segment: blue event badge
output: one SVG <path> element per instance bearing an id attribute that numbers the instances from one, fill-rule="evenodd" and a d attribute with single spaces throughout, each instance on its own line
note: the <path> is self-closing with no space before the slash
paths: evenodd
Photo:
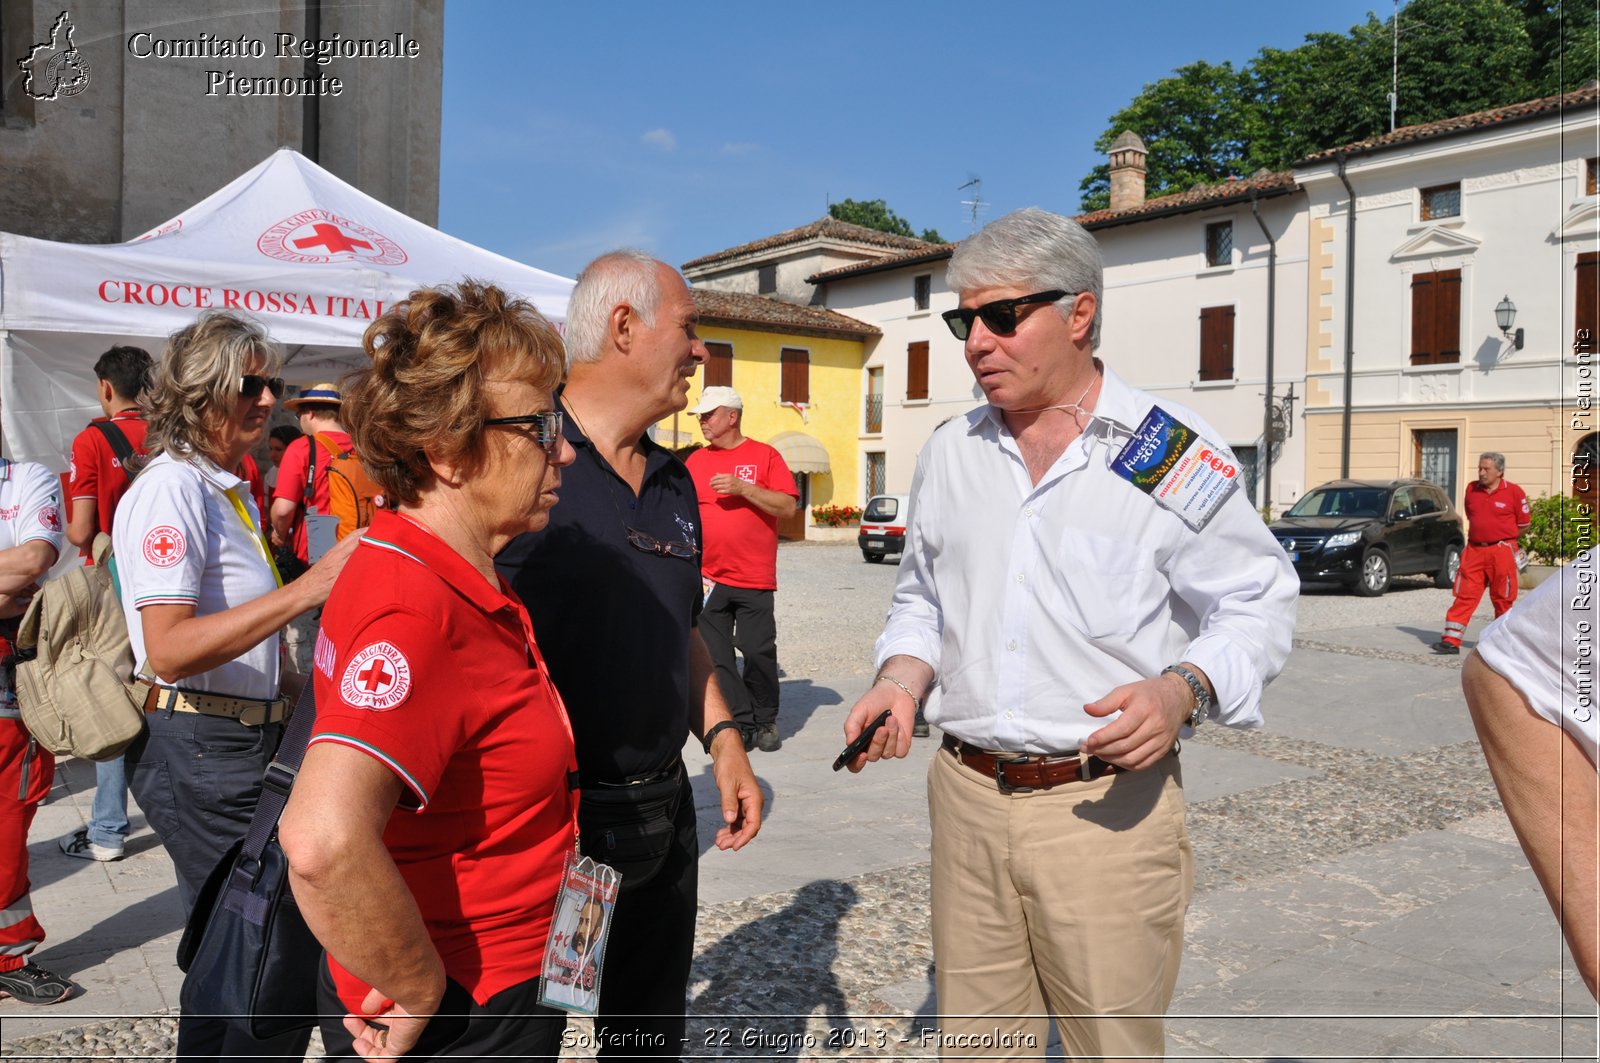
<path id="1" fill-rule="evenodd" d="M 557 895 L 550 935 L 545 947 L 539 1003 L 579 1014 L 593 1015 L 597 1012 L 605 948 L 620 884 L 620 874 L 607 865 L 568 852 L 561 887 Z"/>
<path id="2" fill-rule="evenodd" d="M 1176 515 L 1196 532 L 1203 528 L 1238 485 L 1239 469 L 1230 451 L 1200 436 L 1160 407 L 1153 407 L 1111 464 L 1113 471 Z"/>

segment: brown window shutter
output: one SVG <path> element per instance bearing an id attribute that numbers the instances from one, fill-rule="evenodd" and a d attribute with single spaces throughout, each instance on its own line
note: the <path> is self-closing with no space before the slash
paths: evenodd
<path id="1" fill-rule="evenodd" d="M 1461 270 L 1437 271 L 1437 304 L 1435 318 L 1435 337 L 1436 363 L 1456 363 L 1460 361 L 1460 310 Z"/>
<path id="2" fill-rule="evenodd" d="M 705 345 L 709 356 L 704 367 L 703 387 L 719 386 L 732 387 L 732 344 L 708 341 Z"/>
<path id="3" fill-rule="evenodd" d="M 907 383 L 906 400 L 925 400 L 929 397 L 928 382 L 928 367 L 929 345 L 928 341 L 919 341 L 908 344 L 907 371 Z"/>
<path id="4" fill-rule="evenodd" d="M 1412 348 L 1410 361 L 1412 365 L 1432 364 L 1435 360 L 1435 297 L 1436 287 L 1434 274 L 1418 274 L 1413 276 L 1411 284 L 1412 318 Z"/>
<path id="5" fill-rule="evenodd" d="M 809 354 L 804 350 L 792 348 L 783 348 L 780 355 L 781 373 L 781 401 L 788 403 L 809 404 Z"/>
<path id="6" fill-rule="evenodd" d="M 1576 271 L 1575 306 L 1575 330 L 1572 339 L 1573 350 L 1577 350 L 1579 343 L 1587 341 L 1586 351 L 1593 353 L 1600 344 L 1600 252 L 1589 252 L 1578 255 Z"/>
<path id="7" fill-rule="evenodd" d="M 1201 341 L 1199 379 L 1203 381 L 1228 380 L 1233 379 L 1233 350 L 1234 308 L 1230 306 L 1204 307 L 1200 313 L 1200 325 Z"/>

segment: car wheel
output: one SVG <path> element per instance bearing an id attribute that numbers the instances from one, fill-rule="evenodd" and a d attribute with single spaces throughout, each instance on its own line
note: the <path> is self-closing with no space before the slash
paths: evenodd
<path id="1" fill-rule="evenodd" d="M 1447 546 L 1446 552 L 1439 572 L 1435 575 L 1434 584 L 1437 589 L 1449 589 L 1453 587 L 1460 563 L 1461 553 L 1459 546 L 1452 544 Z"/>
<path id="2" fill-rule="evenodd" d="M 1391 574 L 1389 560 L 1386 553 L 1381 549 L 1369 548 L 1363 556 L 1360 576 L 1354 586 L 1355 593 L 1364 597 L 1375 597 L 1383 595 L 1389 586 Z"/>
<path id="3" fill-rule="evenodd" d="M 886 555 L 882 552 L 875 552 L 863 550 L 863 556 L 866 562 L 875 564 L 882 563 Z"/>

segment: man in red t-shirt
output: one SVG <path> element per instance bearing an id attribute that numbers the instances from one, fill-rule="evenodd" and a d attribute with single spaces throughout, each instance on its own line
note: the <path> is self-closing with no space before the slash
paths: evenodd
<path id="1" fill-rule="evenodd" d="M 1532 519 L 1527 497 L 1520 487 L 1504 478 L 1505 459 L 1501 453 L 1487 452 L 1480 456 L 1477 481 L 1468 487 L 1463 504 L 1468 523 L 1468 543 L 1461 560 L 1454 588 L 1455 598 L 1447 613 L 1442 639 L 1431 647 L 1438 654 L 1458 655 L 1465 630 L 1487 587 L 1496 618 L 1508 611 L 1517 597 L 1517 541 Z"/>
<path id="2" fill-rule="evenodd" d="M 320 434 L 342 452 L 353 445 L 340 420 L 342 397 L 335 383 L 322 381 L 283 403 L 284 408 L 296 414 L 303 436 L 287 445 L 281 462 L 270 508 L 271 537 L 274 548 L 290 545 L 301 563 L 310 563 L 305 520 L 307 475 L 311 478 L 311 503 L 319 514 L 329 513 L 328 468 L 334 453 L 314 438 Z M 322 611 L 315 609 L 287 625 L 283 638 L 284 655 L 294 670 L 304 675 L 310 675 L 314 637 Z"/>
<path id="3" fill-rule="evenodd" d="M 795 513 L 800 493 L 782 456 L 769 445 L 748 439 L 741 433 L 742 399 L 732 387 L 708 387 L 690 413 L 697 416 L 708 446 L 690 455 L 686 462 L 699 499 L 703 539 L 702 578 L 710 586 L 699 624 L 732 716 L 743 732 L 746 750 L 777 751 L 782 745 L 777 726 L 779 692 L 774 603 L 776 585 L 777 521 Z M 735 647 L 745 657 L 742 678 L 734 656 Z"/>
<path id="4" fill-rule="evenodd" d="M 147 426 L 139 401 L 151 382 L 153 362 L 146 350 L 131 346 L 113 346 L 96 361 L 97 395 L 103 413 L 74 438 L 69 465 L 69 514 L 66 539 L 80 550 L 86 564 L 92 564 L 91 549 L 98 532 L 111 533 L 116 506 L 130 486 L 136 469 L 125 468 L 120 454 L 126 452 L 142 458 Z M 117 860 L 124 854 L 124 840 L 128 832 L 126 775 L 122 756 L 96 763 L 96 789 L 87 826 L 59 840 L 59 847 L 68 856 L 105 862 Z"/>

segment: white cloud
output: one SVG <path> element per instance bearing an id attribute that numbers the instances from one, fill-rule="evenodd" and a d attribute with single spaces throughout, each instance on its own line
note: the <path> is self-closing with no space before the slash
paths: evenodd
<path id="1" fill-rule="evenodd" d="M 640 139 L 642 143 L 649 144 L 668 152 L 676 150 L 677 140 L 670 130 L 663 128 L 657 128 L 643 134 Z"/>

